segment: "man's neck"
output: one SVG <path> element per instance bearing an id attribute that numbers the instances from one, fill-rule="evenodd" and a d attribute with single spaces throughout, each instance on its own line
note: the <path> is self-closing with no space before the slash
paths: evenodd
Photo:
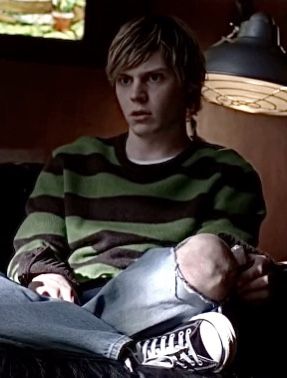
<path id="1" fill-rule="evenodd" d="M 187 134 L 184 129 L 181 133 L 170 133 L 170 135 L 166 135 L 166 130 L 164 136 L 158 135 L 143 136 L 137 135 L 129 131 L 129 132 L 126 144 L 126 153 L 128 158 L 132 160 L 147 161 L 154 161 L 163 159 L 167 159 L 175 156 L 187 148 L 190 143 L 190 139 Z"/>

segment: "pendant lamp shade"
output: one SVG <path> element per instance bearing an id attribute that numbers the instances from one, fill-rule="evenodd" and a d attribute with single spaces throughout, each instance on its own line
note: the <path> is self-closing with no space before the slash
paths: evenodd
<path id="1" fill-rule="evenodd" d="M 228 107 L 247 112 L 286 116 L 287 114 L 287 55 L 280 45 L 279 32 L 278 28 L 274 21 L 266 15 L 262 13 L 256 13 L 248 20 L 243 22 L 238 30 L 237 27 L 232 35 L 224 38 L 206 51 L 206 64 L 207 72 L 205 84 L 203 90 L 203 97 L 208 101 Z"/>

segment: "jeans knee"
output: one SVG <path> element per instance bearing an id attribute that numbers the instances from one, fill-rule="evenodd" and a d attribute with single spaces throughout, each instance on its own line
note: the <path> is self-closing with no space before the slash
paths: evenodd
<path id="1" fill-rule="evenodd" d="M 221 301 L 228 297 L 235 283 L 236 279 L 237 267 L 236 262 L 229 248 L 224 241 L 215 235 L 209 234 L 198 234 L 186 240 L 186 242 L 180 244 L 176 250 L 176 257 L 179 269 L 182 275 L 189 285 L 207 297 L 213 300 Z"/>

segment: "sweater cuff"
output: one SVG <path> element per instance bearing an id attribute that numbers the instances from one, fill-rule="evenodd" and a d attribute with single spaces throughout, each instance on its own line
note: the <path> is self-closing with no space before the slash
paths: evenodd
<path id="1" fill-rule="evenodd" d="M 74 276 L 73 272 L 68 263 L 62 261 L 56 256 L 55 252 L 49 247 L 40 247 L 35 250 L 30 252 L 24 253 L 19 262 L 18 278 L 21 285 L 28 287 L 31 282 L 33 278 L 41 274 L 50 273 L 60 274 L 60 275 L 64 276 L 74 289 L 77 289 L 78 284 Z"/>

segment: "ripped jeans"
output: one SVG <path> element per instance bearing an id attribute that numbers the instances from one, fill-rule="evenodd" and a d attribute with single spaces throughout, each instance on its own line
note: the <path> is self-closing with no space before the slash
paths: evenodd
<path id="1" fill-rule="evenodd" d="M 37 348 L 49 348 L 72 351 L 80 353 L 90 353 L 110 358 L 117 359 L 123 348 L 135 338 L 146 338 L 153 335 L 159 335 L 180 325 L 199 313 L 217 310 L 218 304 L 207 299 L 189 287 L 181 276 L 177 265 L 174 248 L 157 248 L 148 251 L 133 264 L 104 286 L 100 290 L 91 300 L 81 307 L 75 304 L 43 296 L 0 275 L 0 343 L 15 343 Z"/>
<path id="2" fill-rule="evenodd" d="M 218 310 L 219 304 L 206 298 L 188 286 L 181 274 L 178 267 L 174 248 L 155 248 L 147 251 L 144 255 L 109 282 L 89 301 L 83 307 L 122 333 L 130 337 L 143 338 L 162 333 L 188 321 L 192 317 L 203 312 Z"/>

